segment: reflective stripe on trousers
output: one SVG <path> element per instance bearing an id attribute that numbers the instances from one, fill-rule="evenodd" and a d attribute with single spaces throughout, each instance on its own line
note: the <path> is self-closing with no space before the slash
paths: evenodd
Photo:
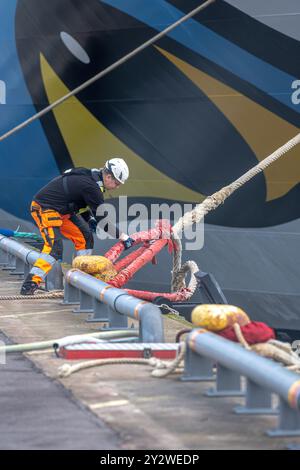
<path id="1" fill-rule="evenodd" d="M 38 258 L 29 273 L 29 274 L 33 275 L 32 280 L 39 283 L 45 279 L 48 273 L 52 268 L 56 261 L 51 255 L 45 253 L 41 253 L 40 257 Z"/>

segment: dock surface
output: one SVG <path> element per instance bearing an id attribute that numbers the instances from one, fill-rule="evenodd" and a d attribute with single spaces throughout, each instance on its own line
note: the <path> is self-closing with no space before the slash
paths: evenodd
<path id="1" fill-rule="evenodd" d="M 0 449 L 121 449 L 178 449 L 182 450 L 225 449 L 285 449 L 288 444 L 300 444 L 300 438 L 269 438 L 264 431 L 276 427 L 276 416 L 238 416 L 233 413 L 233 407 L 242 403 L 241 398 L 209 398 L 202 394 L 212 386 L 212 382 L 182 382 L 178 373 L 161 379 L 151 377 L 151 368 L 146 365 L 110 365 L 84 370 L 65 378 L 58 378 L 58 367 L 67 362 L 75 363 L 56 357 L 52 350 L 7 354 L 7 364 L 0 366 L 1 413 L 0 428 Z M 87 314 L 76 314 L 71 311 L 75 307 L 63 305 L 60 299 L 31 299 L 22 300 L 0 300 L 0 340 L 9 343 L 24 343 L 40 341 L 99 330 L 103 324 L 86 322 Z M 0 295 L 15 295 L 19 293 L 22 280 L 4 271 L 0 271 Z M 176 333 L 184 327 L 180 322 L 164 318 L 166 341 L 174 342 Z"/>

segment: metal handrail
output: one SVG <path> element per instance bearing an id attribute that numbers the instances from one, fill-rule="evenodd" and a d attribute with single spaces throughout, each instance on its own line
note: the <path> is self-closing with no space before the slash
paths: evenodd
<path id="1" fill-rule="evenodd" d="M 21 260 L 26 264 L 34 264 L 39 257 L 40 253 L 34 250 L 28 248 L 22 244 L 5 236 L 0 235 L 0 249 Z"/>
<path id="2" fill-rule="evenodd" d="M 212 371 L 213 365 L 217 363 L 217 387 L 209 391 L 206 395 L 213 396 L 246 396 L 245 406 L 236 408 L 235 411 L 240 414 L 279 414 L 279 427 L 267 433 L 272 436 L 300 435 L 300 375 L 286 369 L 279 363 L 263 357 L 252 351 L 245 350 L 238 344 L 221 337 L 204 329 L 195 329 L 188 335 L 186 342 L 187 348 L 185 366 L 184 380 L 209 380 L 213 379 Z M 275 410 L 272 406 L 272 393 L 279 396 L 279 410 Z M 242 392 L 240 386 L 240 379 L 242 375 L 246 378 L 246 393 Z"/>
<path id="3" fill-rule="evenodd" d="M 20 243 L 0 234 L 0 251 L 1 251 L 7 254 L 7 259 L 2 261 L 1 265 L 4 265 L 4 269 L 10 270 L 12 274 L 15 274 L 26 277 L 30 269 L 35 263 L 40 256 L 40 252 L 27 247 Z M 48 291 L 61 289 L 63 285 L 61 267 L 59 262 L 56 262 L 52 268 L 46 279 L 46 287 Z"/>
<path id="4" fill-rule="evenodd" d="M 162 316 L 159 307 L 149 302 L 138 299 L 130 295 L 125 291 L 114 287 L 96 278 L 77 269 L 70 269 L 65 276 L 65 303 L 70 303 L 79 298 L 81 302 L 87 305 L 89 299 L 90 311 L 94 311 L 94 320 L 102 321 L 108 321 L 111 327 L 115 328 L 127 327 L 127 316 L 139 321 L 140 331 L 140 340 L 147 343 L 164 342 L 164 336 Z M 74 291 L 74 289 L 79 290 L 79 297 Z M 70 293 L 70 286 L 73 288 Z"/>

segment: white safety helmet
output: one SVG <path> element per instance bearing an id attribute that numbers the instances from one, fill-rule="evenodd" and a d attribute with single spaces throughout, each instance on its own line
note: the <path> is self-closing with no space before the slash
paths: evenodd
<path id="1" fill-rule="evenodd" d="M 113 175 L 116 180 L 123 184 L 125 183 L 129 176 L 129 169 L 125 161 L 121 158 L 113 158 L 106 161 L 104 168 Z"/>

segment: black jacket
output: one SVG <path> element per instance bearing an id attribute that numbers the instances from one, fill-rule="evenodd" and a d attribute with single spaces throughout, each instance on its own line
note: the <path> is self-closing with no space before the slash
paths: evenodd
<path id="1" fill-rule="evenodd" d="M 96 213 L 98 206 L 104 202 L 103 192 L 104 192 L 102 172 L 97 170 L 92 170 L 81 167 L 79 168 L 74 168 L 53 179 L 34 196 L 34 200 L 43 208 L 51 208 L 63 215 L 76 213 L 81 209 L 88 207 L 98 222 L 104 217 L 97 217 Z M 109 227 L 106 225 L 104 230 L 112 234 L 115 233 L 118 239 L 120 233 L 118 227 Z M 86 221 L 90 216 L 89 212 L 81 214 Z"/>
<path id="2" fill-rule="evenodd" d="M 102 173 L 83 168 L 74 168 L 57 177 L 52 180 L 45 186 L 34 196 L 34 200 L 44 208 L 49 208 L 57 210 L 62 215 L 76 212 L 88 206 L 95 217 L 97 208 L 104 201 L 103 194 L 99 185 L 103 185 Z"/>

